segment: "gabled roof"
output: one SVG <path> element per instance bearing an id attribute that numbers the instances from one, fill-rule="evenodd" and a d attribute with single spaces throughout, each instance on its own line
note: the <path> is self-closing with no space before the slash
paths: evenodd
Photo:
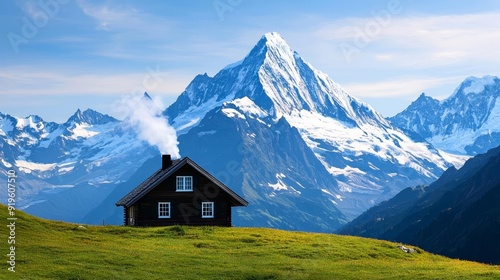
<path id="1" fill-rule="evenodd" d="M 116 206 L 121 206 L 128 207 L 132 205 L 145 195 L 148 193 L 165 180 L 184 165 L 188 164 L 210 180 L 231 197 L 233 201 L 233 206 L 247 206 L 248 202 L 241 197 L 224 184 L 217 179 L 193 161 L 187 157 L 184 158 L 173 160 L 171 166 L 167 168 L 159 170 L 149 177 L 116 203 Z"/>

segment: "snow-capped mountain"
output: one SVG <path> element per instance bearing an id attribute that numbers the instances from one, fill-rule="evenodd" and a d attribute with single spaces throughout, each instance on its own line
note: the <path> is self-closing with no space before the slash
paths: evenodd
<path id="1" fill-rule="evenodd" d="M 428 251 L 450 257 L 496 264 L 500 264 L 498 235 L 500 235 L 500 206 L 498 202 L 500 195 L 500 146 L 490 150 L 486 153 L 477 155 L 466 162 L 463 167 L 458 170 L 451 166 L 438 180 L 427 186 L 420 186 L 413 188 L 407 188 L 391 199 L 371 208 L 342 228 L 339 233 L 401 242 L 407 244 L 413 244 Z"/>
<path id="2" fill-rule="evenodd" d="M 238 209 L 233 221 L 236 225 L 263 226 L 312 231 L 333 231 L 371 206 L 392 196 L 407 187 L 432 182 L 451 164 L 462 165 L 463 159 L 440 151 L 424 140 L 408 136 L 390 123 L 368 105 L 350 95 L 325 74 L 315 69 L 290 48 L 278 33 L 268 33 L 263 36 L 243 60 L 227 66 L 214 76 L 198 75 L 164 114 L 177 132 L 180 154 L 190 157 L 249 201 L 249 207 Z M 116 199 L 136 186 L 137 182 L 156 171 L 154 157 L 159 157 L 158 150 L 148 145 L 135 133 L 132 126 L 91 110 L 79 111 L 64 124 L 47 123 L 37 117 L 21 119 L 2 114 L 0 139 L 5 155 L 4 169 L 17 167 L 25 182 L 32 180 L 38 184 L 26 184 L 23 205 L 29 212 L 40 216 L 75 221 L 83 218 L 90 223 L 123 223 L 123 210 L 114 205 Z"/>
<path id="3" fill-rule="evenodd" d="M 403 129 L 418 133 L 436 147 L 451 153 L 473 155 L 485 152 L 490 149 L 500 145 L 500 97 L 500 79 L 493 76 L 486 76 L 481 78 L 471 77 L 466 78 L 449 98 L 439 101 L 423 94 L 406 109 L 390 119 L 393 124 Z"/>
<path id="4" fill-rule="evenodd" d="M 290 48 L 278 33 L 268 33 L 263 36 L 257 44 L 243 60 L 228 66 L 212 77 L 205 74 L 197 76 L 165 113 L 180 135 L 181 153 L 205 164 L 211 172 L 223 172 L 226 168 L 219 158 L 236 162 L 239 177 L 232 177 L 230 185 L 240 187 L 243 195 L 259 198 L 259 203 L 249 203 L 266 210 L 270 203 L 286 209 L 278 202 L 283 197 L 296 196 L 296 207 L 303 212 L 315 213 L 299 206 L 305 190 L 317 190 L 316 197 L 323 197 L 342 212 L 349 220 L 376 203 L 390 197 L 406 187 L 429 182 L 435 179 L 449 166 L 454 163 L 460 165 L 463 160 L 437 150 L 425 141 L 416 142 L 392 125 L 368 105 L 350 95 L 325 74 L 315 69 Z M 276 126 L 291 127 L 287 133 L 297 132 L 301 137 L 284 146 L 278 140 L 292 137 L 280 131 Z M 293 164 L 287 164 L 289 155 L 295 155 L 297 162 L 315 162 L 312 169 L 307 165 L 300 169 L 293 169 Z M 328 178 L 328 183 L 319 184 L 311 178 Z M 277 209 L 275 215 L 265 213 L 267 219 L 274 220 L 281 210 Z M 246 166 L 246 158 L 255 163 Z M 241 220 L 251 219 L 241 213 Z M 294 217 L 289 217 L 287 223 L 293 223 Z M 276 164 L 281 161 L 285 164 L 282 168 Z M 310 170 L 311 176 L 302 175 Z M 311 180 L 298 180 L 305 177 Z M 275 220 L 286 219 L 281 216 Z M 242 147 L 238 155 L 238 146 Z M 309 157 L 311 151 L 314 157 Z"/>
<path id="5" fill-rule="evenodd" d="M 83 112 L 79 110 L 63 124 L 48 122 L 37 116 L 30 116 L 26 118 L 18 118 L 4 114 L 0 114 L 1 174 L 5 177 L 5 172 L 11 168 L 17 171 L 19 186 L 17 193 L 17 207 L 42 217 L 72 221 L 78 221 L 103 200 L 117 183 L 125 181 L 145 160 L 159 152 L 137 140 L 137 136 L 119 121 L 111 117 L 89 109 Z M 2 200 L 8 194 L 1 194 Z"/>

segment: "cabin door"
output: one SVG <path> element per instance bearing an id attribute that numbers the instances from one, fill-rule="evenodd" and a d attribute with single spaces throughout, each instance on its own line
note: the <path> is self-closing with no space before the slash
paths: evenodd
<path id="1" fill-rule="evenodd" d="M 135 226 L 136 220 L 136 207 L 134 206 L 130 206 L 132 207 L 129 207 L 128 211 L 130 212 L 128 214 L 129 218 L 129 225 L 131 226 Z"/>

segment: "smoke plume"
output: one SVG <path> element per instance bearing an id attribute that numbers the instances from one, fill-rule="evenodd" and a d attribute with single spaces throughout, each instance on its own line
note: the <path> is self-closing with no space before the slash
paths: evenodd
<path id="1" fill-rule="evenodd" d="M 160 100 L 154 100 L 146 93 L 142 96 L 138 95 L 128 96 L 123 98 L 120 103 L 119 108 L 121 114 L 124 114 L 125 120 L 134 130 L 138 135 L 140 139 L 148 143 L 157 147 L 162 154 L 169 154 L 174 158 L 178 158 L 180 157 L 176 132 L 174 128 L 170 126 L 166 117 L 162 115 L 162 108 L 156 104 L 161 104 Z"/>

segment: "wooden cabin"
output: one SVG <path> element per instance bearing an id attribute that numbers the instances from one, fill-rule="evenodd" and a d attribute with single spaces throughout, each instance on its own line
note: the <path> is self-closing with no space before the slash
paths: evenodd
<path id="1" fill-rule="evenodd" d="M 193 161 L 187 157 L 176 160 L 172 160 L 170 155 L 162 155 L 162 167 L 115 204 L 124 207 L 124 224 L 131 226 L 153 226 L 186 225 L 227 226 L 231 226 L 231 208 L 237 206 L 247 206 L 249 203 Z"/>

